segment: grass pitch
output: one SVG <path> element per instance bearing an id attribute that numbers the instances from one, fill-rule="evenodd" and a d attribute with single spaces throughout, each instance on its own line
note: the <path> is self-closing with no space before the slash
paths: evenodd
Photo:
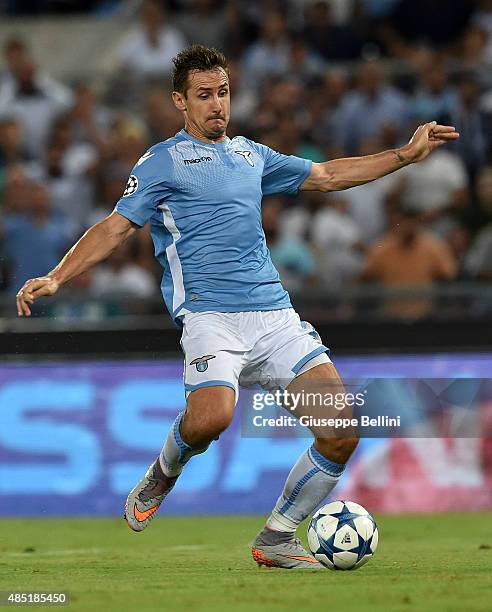
<path id="1" fill-rule="evenodd" d="M 353 572 L 315 571 L 287 571 L 257 567 L 248 552 L 251 540 L 263 524 L 263 517 L 225 517 L 157 518 L 143 534 L 132 533 L 122 519 L 33 519 L 0 521 L 0 590 L 29 591 L 68 591 L 72 601 L 64 610 L 129 611 L 255 611 L 330 610 L 334 612 L 397 611 L 490 611 L 492 607 L 492 513 L 467 514 L 376 516 L 380 533 L 379 547 L 374 558 L 361 569 Z"/>

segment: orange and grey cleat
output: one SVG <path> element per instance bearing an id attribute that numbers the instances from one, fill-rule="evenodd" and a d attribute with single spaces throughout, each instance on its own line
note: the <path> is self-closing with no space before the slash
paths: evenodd
<path id="1" fill-rule="evenodd" d="M 261 566 L 273 567 L 287 569 L 324 569 L 323 565 L 304 549 L 299 539 L 295 538 L 287 542 L 269 546 L 255 543 L 252 548 L 252 555 L 254 560 Z"/>
<path id="2" fill-rule="evenodd" d="M 129 494 L 126 501 L 124 517 L 131 529 L 138 532 L 144 530 L 153 518 L 158 509 L 167 495 L 172 489 L 178 477 L 168 477 L 164 474 L 160 465 L 159 458 L 157 458 L 147 471 L 144 477 L 133 489 Z"/>

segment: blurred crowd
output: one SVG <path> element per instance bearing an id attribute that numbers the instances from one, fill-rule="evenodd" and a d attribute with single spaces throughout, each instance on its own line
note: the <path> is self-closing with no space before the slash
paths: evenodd
<path id="1" fill-rule="evenodd" d="M 57 82 L 37 62 L 27 42 L 18 37 L 10 38 L 3 47 L 4 70 L 0 74 L 0 291 L 15 292 L 27 278 L 47 273 L 85 229 L 110 213 L 122 193 L 132 166 L 150 145 L 170 137 L 182 128 L 182 119 L 171 102 L 169 81 L 173 56 L 191 42 L 219 47 L 231 60 L 232 119 L 228 135 L 242 134 L 282 152 L 321 161 L 348 156 L 366 155 L 405 144 L 418 124 L 431 120 L 456 126 L 461 135 L 458 143 L 438 149 L 427 160 L 367 185 L 331 194 L 301 192 L 298 196 L 265 198 L 263 209 L 265 234 L 274 260 L 288 289 L 317 288 L 337 292 L 355 284 L 376 283 L 386 287 L 429 287 L 455 280 L 492 281 L 492 0 L 296 0 L 284 1 L 145 0 L 138 20 L 120 45 L 114 73 L 104 84 L 85 81 Z M 144 228 L 103 265 L 73 281 L 72 286 L 98 298 L 116 294 L 148 299 L 158 293 L 160 272 L 155 265 L 148 231 Z M 399 316 L 418 317 L 428 315 L 433 305 L 427 298 L 387 301 L 387 311 Z M 19 13 L 70 5 L 70 1 L 14 3 Z"/>

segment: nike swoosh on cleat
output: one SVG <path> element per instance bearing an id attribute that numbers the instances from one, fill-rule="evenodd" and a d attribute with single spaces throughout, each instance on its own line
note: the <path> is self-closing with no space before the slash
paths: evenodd
<path id="1" fill-rule="evenodd" d="M 303 561 L 315 564 L 316 564 L 320 563 L 315 559 L 311 557 L 307 556 L 283 555 L 279 553 L 276 553 L 281 556 L 292 559 L 296 560 Z"/>
<path id="2" fill-rule="evenodd" d="M 134 508 L 134 514 L 137 521 L 142 522 L 144 521 L 157 511 L 158 507 L 159 509 L 160 504 L 157 505 L 143 512 L 139 511 L 135 503 Z"/>

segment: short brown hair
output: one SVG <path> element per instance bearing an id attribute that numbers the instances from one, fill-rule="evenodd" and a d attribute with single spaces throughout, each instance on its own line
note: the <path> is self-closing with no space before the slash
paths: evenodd
<path id="1" fill-rule="evenodd" d="M 227 59 L 221 52 L 214 48 L 207 47 L 200 45 L 192 45 L 179 53 L 173 58 L 174 68 L 172 77 L 173 83 L 173 90 L 181 93 L 185 96 L 188 86 L 188 76 L 190 71 L 207 71 L 222 68 L 229 77 L 229 67 Z"/>

